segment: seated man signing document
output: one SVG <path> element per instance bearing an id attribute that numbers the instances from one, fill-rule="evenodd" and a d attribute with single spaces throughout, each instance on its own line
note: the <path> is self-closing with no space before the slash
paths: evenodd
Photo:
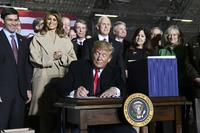
<path id="1" fill-rule="evenodd" d="M 70 97 L 81 98 L 86 98 L 91 96 L 95 96 L 105 98 L 115 97 L 119 97 L 123 95 L 123 90 L 125 87 L 124 83 L 121 77 L 121 72 L 119 67 L 117 66 L 114 67 L 108 64 L 112 58 L 112 54 L 114 50 L 113 46 L 109 43 L 105 41 L 96 41 L 92 50 L 92 59 L 91 61 L 87 60 L 80 60 L 72 62 L 70 66 L 69 71 L 65 77 L 62 86 L 65 90 L 66 91 L 65 95 L 69 95 Z"/>
<path id="2" fill-rule="evenodd" d="M 70 66 L 69 71 L 65 77 L 62 86 L 65 90 L 65 95 L 67 95 L 71 97 L 80 98 L 87 98 L 93 96 L 101 97 L 104 98 L 119 97 L 124 95 L 123 90 L 125 87 L 124 83 L 121 77 L 121 72 L 120 67 L 116 66 L 116 67 L 109 65 L 109 63 L 112 57 L 112 54 L 114 50 L 113 46 L 109 43 L 105 41 L 97 41 L 96 43 L 95 41 L 92 51 L 92 59 L 91 61 L 87 60 L 80 60 L 72 62 Z M 134 129 L 131 126 L 123 124 L 119 124 L 121 125 L 108 125 L 101 127 L 96 127 L 96 126 L 89 128 L 89 133 L 112 133 L 110 132 L 119 133 L 136 133 Z M 77 128 L 72 128 L 72 133 L 79 133 L 79 129 Z"/>

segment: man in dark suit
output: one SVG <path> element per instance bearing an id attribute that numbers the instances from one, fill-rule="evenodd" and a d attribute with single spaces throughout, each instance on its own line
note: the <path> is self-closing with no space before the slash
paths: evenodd
<path id="1" fill-rule="evenodd" d="M 108 63 L 111 61 L 112 57 L 113 50 L 114 50 L 111 44 L 105 41 L 96 41 L 94 47 L 92 50 L 92 60 L 83 60 L 72 62 L 70 66 L 69 71 L 65 77 L 65 81 L 63 87 L 67 92 L 64 94 L 70 95 L 74 97 L 85 97 L 90 96 L 111 97 L 118 97 L 122 95 L 123 94 L 124 84 L 123 80 L 121 78 L 120 74 L 121 72 L 119 67 L 117 66 L 112 66 Z M 94 85 L 93 80 L 95 79 L 95 75 L 97 68 L 98 70 L 98 82 L 96 88 L 96 90 L 94 90 Z"/>
<path id="2" fill-rule="evenodd" d="M 110 65 L 115 66 L 119 66 L 121 69 L 121 75 L 124 81 L 125 81 L 125 72 L 123 60 L 122 53 L 123 53 L 122 44 L 116 41 L 112 38 L 109 35 L 111 27 L 111 22 L 109 18 L 105 16 L 103 16 L 99 18 L 96 27 L 98 31 L 98 35 L 92 38 L 88 39 L 87 38 L 84 42 L 84 45 L 82 50 L 81 59 L 90 59 L 91 61 L 92 57 L 91 59 L 92 48 L 94 44 L 94 42 L 99 40 L 101 41 L 103 40 L 108 42 L 111 43 L 114 48 L 114 50 L 111 61 L 109 63 Z"/>
<path id="3" fill-rule="evenodd" d="M 20 35 L 15 33 L 16 29 L 16 25 L 19 18 L 18 12 L 15 9 L 11 8 L 6 8 L 2 10 L 1 17 L 3 19 L 4 23 L 3 29 L 0 32 L 0 129 L 13 128 L 19 128 L 24 126 L 24 117 L 25 103 L 26 103 L 30 102 L 31 98 L 31 92 L 29 84 L 27 80 L 27 74 L 26 70 L 28 70 L 27 67 L 31 64 L 28 64 L 28 52 L 29 52 L 27 43 L 25 45 L 26 39 L 21 36 Z"/>
<path id="4" fill-rule="evenodd" d="M 129 45 L 131 45 L 129 41 L 125 40 L 125 39 L 127 35 L 126 23 L 122 21 L 117 21 L 116 23 L 115 21 L 113 28 L 113 32 L 115 39 L 115 41 L 120 42 L 122 44 L 123 54 L 123 58 L 124 58 L 126 50 L 131 46 Z"/>
<path id="5" fill-rule="evenodd" d="M 188 57 L 186 61 L 186 71 L 188 78 L 188 82 L 190 86 L 188 87 L 191 89 L 186 90 L 186 96 L 194 102 L 193 106 L 195 118 L 196 130 L 197 133 L 200 133 L 200 125 L 199 127 L 200 119 L 200 32 L 198 36 L 196 36 L 192 37 L 188 44 L 187 48 L 188 52 Z"/>
<path id="6" fill-rule="evenodd" d="M 83 45 L 83 43 L 86 39 L 87 25 L 86 21 L 82 19 L 78 19 L 75 24 L 75 29 L 77 36 L 77 38 L 72 39 L 72 42 L 74 46 L 74 50 L 76 54 L 78 60 L 79 59 L 81 58 L 81 53 Z"/>
<path id="7" fill-rule="evenodd" d="M 67 36 L 69 36 L 70 26 L 70 18 L 66 17 L 62 17 L 63 28 Z"/>
<path id="8" fill-rule="evenodd" d="M 71 97 L 81 98 L 85 98 L 91 96 L 96 96 L 104 98 L 117 97 L 123 96 L 124 83 L 120 75 L 121 72 L 119 67 L 117 66 L 112 66 L 108 63 L 112 60 L 113 47 L 111 44 L 105 41 L 96 41 L 92 49 L 92 60 L 79 60 L 71 63 L 69 70 L 69 71 L 66 75 L 63 82 L 62 81 L 62 86 L 65 90 L 65 94 Z M 122 133 L 126 132 L 129 133 L 135 133 L 135 130 L 130 126 L 128 126 L 123 124 L 121 125 L 117 125 L 103 126 L 103 128 L 93 127 L 89 129 L 89 132 L 95 133 L 99 132 L 100 133 L 111 133 L 109 132 Z M 72 133 L 79 132 L 79 130 L 73 129 L 72 128 Z M 96 81 L 96 76 L 98 77 L 97 82 Z"/>
<path id="9" fill-rule="evenodd" d="M 163 45 L 161 41 L 163 35 L 163 31 L 158 27 L 155 27 L 151 28 L 151 32 L 150 30 L 151 34 L 151 43 L 153 47 L 153 54 L 158 55 L 159 55 L 159 51 L 162 47 L 163 49 Z"/>

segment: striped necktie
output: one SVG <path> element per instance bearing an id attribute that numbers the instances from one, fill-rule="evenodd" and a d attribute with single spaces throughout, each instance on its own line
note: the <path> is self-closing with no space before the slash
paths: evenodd
<path id="1" fill-rule="evenodd" d="M 16 41 L 14 37 L 14 35 L 10 35 L 11 39 L 12 50 L 15 58 L 16 63 L 18 63 L 18 51 Z"/>

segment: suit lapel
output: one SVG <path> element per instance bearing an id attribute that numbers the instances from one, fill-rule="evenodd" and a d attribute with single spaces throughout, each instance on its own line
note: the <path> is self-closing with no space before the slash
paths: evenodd
<path id="1" fill-rule="evenodd" d="M 109 63 L 104 69 L 101 74 L 100 77 L 100 81 L 99 85 L 101 90 L 100 89 L 101 93 L 105 91 L 105 90 L 109 88 L 106 87 L 110 87 L 108 85 L 108 81 L 110 83 L 112 81 L 112 77 L 111 72 L 112 74 L 112 69 L 109 65 Z"/>
<path id="2" fill-rule="evenodd" d="M 11 62 L 15 62 L 15 60 L 13 52 L 9 42 L 8 39 L 2 29 L 0 32 L 0 37 L 2 37 L 1 42 L 0 44 L 4 45 L 6 51 L 8 51 L 8 55 L 10 56 L 13 61 Z"/>
<path id="3" fill-rule="evenodd" d="M 98 36 L 95 36 L 94 38 L 94 42 L 99 40 Z"/>
<path id="4" fill-rule="evenodd" d="M 55 45 L 51 45 L 53 42 L 52 43 L 48 32 L 44 35 L 40 35 L 40 37 L 36 38 L 39 40 L 37 40 L 41 46 L 42 48 L 43 46 L 43 48 L 47 55 L 48 53 L 49 55 L 50 51 L 53 51 L 53 46 Z"/>
<path id="5" fill-rule="evenodd" d="M 85 76 L 86 81 L 87 79 L 86 83 L 87 82 L 86 84 L 88 84 L 89 94 L 89 95 L 93 95 L 94 94 L 93 87 L 93 68 L 91 63 L 89 61 L 88 64 L 88 68 L 86 65 L 86 72 L 83 73 L 87 74 Z"/>
<path id="6" fill-rule="evenodd" d="M 90 79 L 89 83 L 90 81 L 89 86 L 90 84 L 89 89 L 91 90 L 89 90 L 91 93 L 91 95 L 94 95 L 93 80 L 93 68 L 91 66 L 90 71 L 89 75 L 90 74 L 89 76 L 91 77 L 89 77 Z"/>
<path id="7" fill-rule="evenodd" d="M 18 48 L 18 63 L 19 65 L 21 61 L 23 54 L 22 56 L 23 51 L 23 47 L 24 43 L 23 45 L 23 39 L 17 34 Z"/>
<path id="8" fill-rule="evenodd" d="M 108 37 L 108 42 L 111 43 L 113 42 L 112 38 Z"/>

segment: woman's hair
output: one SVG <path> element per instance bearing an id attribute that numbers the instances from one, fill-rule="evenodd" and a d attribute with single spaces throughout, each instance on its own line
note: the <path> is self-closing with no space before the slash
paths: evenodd
<path id="1" fill-rule="evenodd" d="M 164 34 L 164 42 L 165 46 L 170 44 L 169 37 L 169 36 L 172 32 L 174 30 L 178 35 L 178 40 L 177 45 L 182 45 L 184 40 L 183 39 L 183 35 L 181 31 L 177 25 L 172 25 L 168 27 Z"/>
<path id="2" fill-rule="evenodd" d="M 48 12 L 44 19 L 44 25 L 40 32 L 42 35 L 46 34 L 48 30 L 47 21 L 49 16 L 52 15 L 56 17 L 57 21 L 58 24 L 55 32 L 57 32 L 55 33 L 59 35 L 57 36 L 64 37 L 66 36 L 64 32 L 62 20 L 61 22 L 61 16 L 59 12 L 55 11 L 51 11 L 49 12 Z"/>
<path id="3" fill-rule="evenodd" d="M 130 49 L 134 50 L 138 45 L 136 41 L 136 38 L 140 32 L 140 31 L 144 31 L 144 33 L 146 37 L 146 39 L 143 45 L 143 48 L 147 50 L 149 52 L 150 52 L 154 49 L 153 48 L 150 41 L 150 34 L 148 30 L 143 27 L 138 27 L 140 28 L 136 29 L 133 35 L 132 40 L 132 44 L 130 48 Z"/>

